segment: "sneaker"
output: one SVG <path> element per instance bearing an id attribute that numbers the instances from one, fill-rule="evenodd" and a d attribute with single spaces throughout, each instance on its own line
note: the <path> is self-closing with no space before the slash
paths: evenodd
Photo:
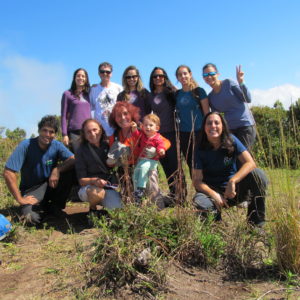
<path id="1" fill-rule="evenodd" d="M 145 188 L 137 188 L 136 192 L 135 190 L 133 194 L 135 203 L 139 205 L 142 203 L 142 199 L 145 195 Z"/>

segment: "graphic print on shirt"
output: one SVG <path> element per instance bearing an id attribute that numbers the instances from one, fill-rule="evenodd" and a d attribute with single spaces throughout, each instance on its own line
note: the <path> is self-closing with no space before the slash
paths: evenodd
<path id="1" fill-rule="evenodd" d="M 157 105 L 159 105 L 161 102 L 162 101 L 161 96 L 158 95 L 154 97 L 153 102 Z"/>
<path id="2" fill-rule="evenodd" d="M 98 96 L 96 100 L 100 108 L 101 114 L 101 119 L 104 120 L 108 121 L 109 116 L 115 103 L 114 98 L 114 94 L 109 90 L 103 90 Z"/>

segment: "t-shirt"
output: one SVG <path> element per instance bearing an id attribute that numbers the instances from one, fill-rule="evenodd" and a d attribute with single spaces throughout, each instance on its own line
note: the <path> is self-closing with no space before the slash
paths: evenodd
<path id="1" fill-rule="evenodd" d="M 176 93 L 176 109 L 179 117 L 180 123 L 180 131 L 185 132 L 191 132 L 193 128 L 195 131 L 200 130 L 202 123 L 203 116 L 202 111 L 200 105 L 200 101 L 207 98 L 207 94 L 203 88 L 198 88 L 199 92 L 199 99 L 195 99 L 191 91 L 186 92 L 181 89 Z"/>
<path id="2" fill-rule="evenodd" d="M 135 91 L 130 92 L 128 99 L 129 100 L 126 100 L 126 96 L 125 91 L 122 92 L 118 95 L 117 100 L 118 101 L 127 101 L 132 104 L 140 109 L 140 112 L 141 120 L 145 115 L 150 113 L 151 112 L 150 107 L 148 103 L 148 98 L 150 94 L 146 89 L 143 89 L 141 92 Z"/>
<path id="3" fill-rule="evenodd" d="M 203 173 L 203 182 L 211 186 L 222 188 L 224 188 L 229 180 L 237 171 L 237 160 L 239 155 L 246 150 L 243 144 L 233 135 L 231 135 L 234 141 L 233 145 L 234 149 L 233 153 L 228 154 L 228 150 L 224 149 L 220 149 L 215 150 L 211 149 L 206 150 L 202 150 L 198 148 L 195 152 L 195 169 L 201 169 Z"/>
<path id="4" fill-rule="evenodd" d="M 109 117 L 112 110 L 115 104 L 118 94 L 124 89 L 119 85 L 115 83 L 111 82 L 108 87 L 104 87 L 99 84 L 96 86 L 91 88 L 90 95 L 91 106 L 91 110 L 95 111 L 94 118 L 99 121 L 104 129 L 107 136 L 111 136 L 115 130 L 109 125 Z"/>
<path id="5" fill-rule="evenodd" d="M 221 89 L 219 93 L 215 93 L 214 91 L 211 91 L 208 96 L 210 106 L 213 111 L 223 112 L 230 129 L 235 129 L 246 126 L 251 126 L 255 124 L 255 122 L 251 112 L 246 102 L 244 101 L 251 102 L 251 96 L 247 88 L 243 84 L 243 92 L 240 87 L 234 80 L 226 79 L 222 81 Z"/>
<path id="6" fill-rule="evenodd" d="M 175 130 L 175 98 L 174 99 L 174 103 L 171 102 L 171 99 L 168 99 L 166 93 L 162 92 L 163 93 L 156 93 L 158 94 L 151 93 L 149 100 L 152 111 L 160 118 L 160 123 L 161 123 L 159 132 L 162 133 L 170 132 L 174 132 Z M 169 96 L 172 97 L 172 95 Z"/>
<path id="7" fill-rule="evenodd" d="M 37 138 L 27 139 L 22 141 L 17 147 L 11 155 L 6 163 L 5 167 L 13 171 L 18 172 L 21 170 L 21 176 L 20 189 L 21 193 L 34 186 L 46 181 L 49 178 L 54 167 L 56 167 L 58 161 L 63 161 L 74 155 L 60 142 L 55 140 L 54 139 L 46 150 L 41 149 L 38 144 L 38 136 Z"/>
<path id="8" fill-rule="evenodd" d="M 99 148 L 91 144 L 91 146 L 99 158 L 103 163 L 104 167 L 99 165 L 99 164 L 89 148 L 88 143 L 81 144 L 77 152 L 76 151 L 75 165 L 77 177 L 79 179 L 83 178 L 87 178 L 98 177 L 106 180 L 110 177 L 109 171 L 109 167 L 106 166 L 106 161 L 109 148 L 108 144 L 106 142 L 102 142 Z"/>

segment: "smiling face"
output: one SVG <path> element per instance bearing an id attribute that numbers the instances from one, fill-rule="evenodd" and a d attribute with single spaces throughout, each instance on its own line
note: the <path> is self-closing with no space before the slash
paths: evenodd
<path id="1" fill-rule="evenodd" d="M 143 127 L 143 132 L 145 133 L 147 137 L 151 137 L 156 134 L 159 129 L 159 127 L 155 122 L 147 118 L 143 120 L 143 124 L 142 129 Z"/>
<path id="2" fill-rule="evenodd" d="M 84 136 L 89 143 L 93 145 L 98 146 L 100 145 L 100 141 L 102 133 L 102 130 L 98 124 L 92 120 L 85 124 L 85 125 L 83 129 L 84 135 Z"/>
<path id="3" fill-rule="evenodd" d="M 133 70 L 129 70 L 126 74 L 126 82 L 130 90 L 134 90 L 136 89 L 137 81 L 138 83 L 139 74 L 138 76 L 137 71 L 132 69 Z"/>
<path id="4" fill-rule="evenodd" d="M 86 79 L 86 75 L 84 71 L 83 70 L 79 70 L 76 74 L 75 77 L 75 81 L 77 89 L 79 87 L 83 87 L 85 85 L 87 77 Z"/>
<path id="5" fill-rule="evenodd" d="M 178 80 L 182 85 L 183 86 L 189 85 L 190 81 L 192 77 L 192 73 L 185 67 L 180 67 L 182 68 L 179 68 L 176 75 Z"/>
<path id="6" fill-rule="evenodd" d="M 38 143 L 41 148 L 44 149 L 48 148 L 48 147 L 51 143 L 55 137 L 55 131 L 52 127 L 44 126 L 38 131 L 39 135 L 38 139 Z"/>
<path id="7" fill-rule="evenodd" d="M 132 116 L 131 115 L 125 107 L 121 107 L 119 111 L 116 114 L 115 120 L 118 126 L 123 129 L 131 127 L 132 120 Z"/>
<path id="8" fill-rule="evenodd" d="M 159 87 L 164 85 L 165 83 L 165 76 L 163 70 L 159 69 L 156 69 L 153 74 L 152 77 L 153 83 L 155 87 Z"/>
<path id="9" fill-rule="evenodd" d="M 219 74 L 216 69 L 212 66 L 209 66 L 203 70 L 203 74 L 212 74 L 216 72 L 216 74 L 214 75 L 203 76 L 204 81 L 209 85 L 212 87 L 218 84 L 219 80 L 218 78 Z"/>
<path id="10" fill-rule="evenodd" d="M 110 67 L 108 66 L 102 66 L 99 71 L 99 75 L 101 79 L 101 82 L 104 83 L 109 83 L 110 81 L 110 79 L 112 75 L 112 71 Z"/>
<path id="11" fill-rule="evenodd" d="M 207 117 L 205 124 L 205 132 L 207 136 L 208 141 L 210 141 L 221 140 L 221 136 L 223 131 L 223 126 L 222 121 L 219 115 L 213 113 Z"/>

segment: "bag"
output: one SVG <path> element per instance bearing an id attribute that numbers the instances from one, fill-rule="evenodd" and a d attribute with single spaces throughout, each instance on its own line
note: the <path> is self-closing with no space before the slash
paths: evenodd
<path id="1" fill-rule="evenodd" d="M 1 214 L 0 215 L 0 240 L 4 239 L 9 231 L 12 229 L 12 226 L 10 222 Z"/>

